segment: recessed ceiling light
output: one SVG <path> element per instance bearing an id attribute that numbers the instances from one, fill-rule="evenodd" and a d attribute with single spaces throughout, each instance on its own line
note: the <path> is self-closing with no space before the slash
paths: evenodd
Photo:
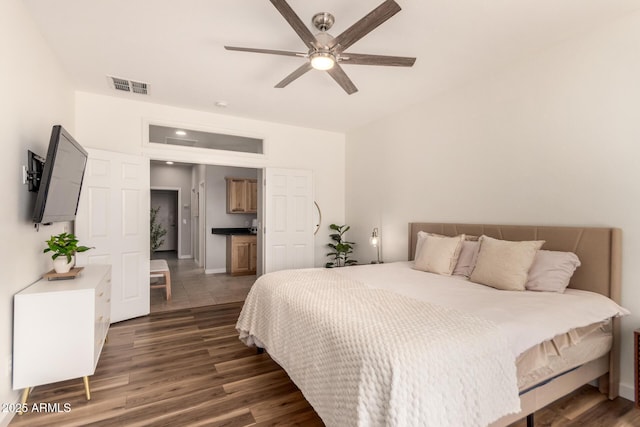
<path id="1" fill-rule="evenodd" d="M 166 161 L 166 164 L 168 165 L 172 165 L 175 163 L 172 161 Z"/>
<path id="2" fill-rule="evenodd" d="M 215 106 L 219 107 L 220 108 L 226 108 L 228 105 L 229 104 L 225 101 L 217 101 L 216 103 L 215 101 Z"/>
<path id="3" fill-rule="evenodd" d="M 176 130 L 176 135 L 183 136 L 187 135 L 186 134 L 186 132 L 182 130 Z"/>

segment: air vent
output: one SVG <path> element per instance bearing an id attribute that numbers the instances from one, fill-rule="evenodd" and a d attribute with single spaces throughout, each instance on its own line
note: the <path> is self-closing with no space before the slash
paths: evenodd
<path id="1" fill-rule="evenodd" d="M 144 95 L 148 94 L 148 85 L 147 83 L 132 81 L 126 79 L 110 76 L 108 77 L 112 84 L 114 89 L 127 92 L 131 92 Z"/>
<path id="2" fill-rule="evenodd" d="M 133 93 L 143 94 L 147 95 L 147 89 L 148 85 L 146 83 L 131 81 L 131 85 Z"/>
<path id="3" fill-rule="evenodd" d="M 130 92 L 130 88 L 129 81 L 127 80 L 122 79 L 114 77 L 111 77 L 115 89 L 123 91 Z"/>

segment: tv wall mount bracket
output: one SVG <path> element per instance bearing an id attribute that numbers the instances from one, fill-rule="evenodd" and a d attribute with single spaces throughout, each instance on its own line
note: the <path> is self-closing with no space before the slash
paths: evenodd
<path id="1" fill-rule="evenodd" d="M 28 190 L 31 192 L 38 192 L 44 167 L 45 159 L 29 150 L 28 151 L 28 161 L 27 166 L 23 166 L 22 170 L 23 172 L 23 184 L 28 184 Z"/>

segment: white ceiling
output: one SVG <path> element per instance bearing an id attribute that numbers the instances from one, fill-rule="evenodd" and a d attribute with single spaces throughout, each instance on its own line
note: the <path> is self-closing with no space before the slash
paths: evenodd
<path id="1" fill-rule="evenodd" d="M 492 72 L 556 43 L 594 28 L 640 7 L 638 0 L 397 0 L 403 10 L 349 48 L 347 52 L 418 57 L 413 68 L 344 65 L 345 70 L 360 91 L 349 96 L 324 72 L 312 70 L 283 89 L 274 89 L 274 85 L 302 64 L 303 58 L 225 51 L 224 45 L 300 51 L 306 50 L 302 41 L 268 0 L 24 0 L 37 24 L 79 90 L 249 118 L 343 132 L 362 125 Z M 318 12 L 331 12 L 337 19 L 330 33 L 336 36 L 380 4 L 383 0 L 288 0 L 291 7 L 312 30 L 311 17 Z M 111 89 L 107 75 L 149 83 L 149 95 L 128 94 Z M 223 109 L 215 106 L 216 101 L 226 101 L 229 107 Z"/>

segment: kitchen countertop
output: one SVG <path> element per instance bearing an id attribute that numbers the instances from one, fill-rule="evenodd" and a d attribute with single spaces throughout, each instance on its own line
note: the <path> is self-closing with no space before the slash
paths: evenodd
<path id="1" fill-rule="evenodd" d="M 256 235 L 256 233 L 251 232 L 251 228 L 245 228 L 240 227 L 238 228 L 212 228 L 211 230 L 212 234 L 223 235 Z"/>

